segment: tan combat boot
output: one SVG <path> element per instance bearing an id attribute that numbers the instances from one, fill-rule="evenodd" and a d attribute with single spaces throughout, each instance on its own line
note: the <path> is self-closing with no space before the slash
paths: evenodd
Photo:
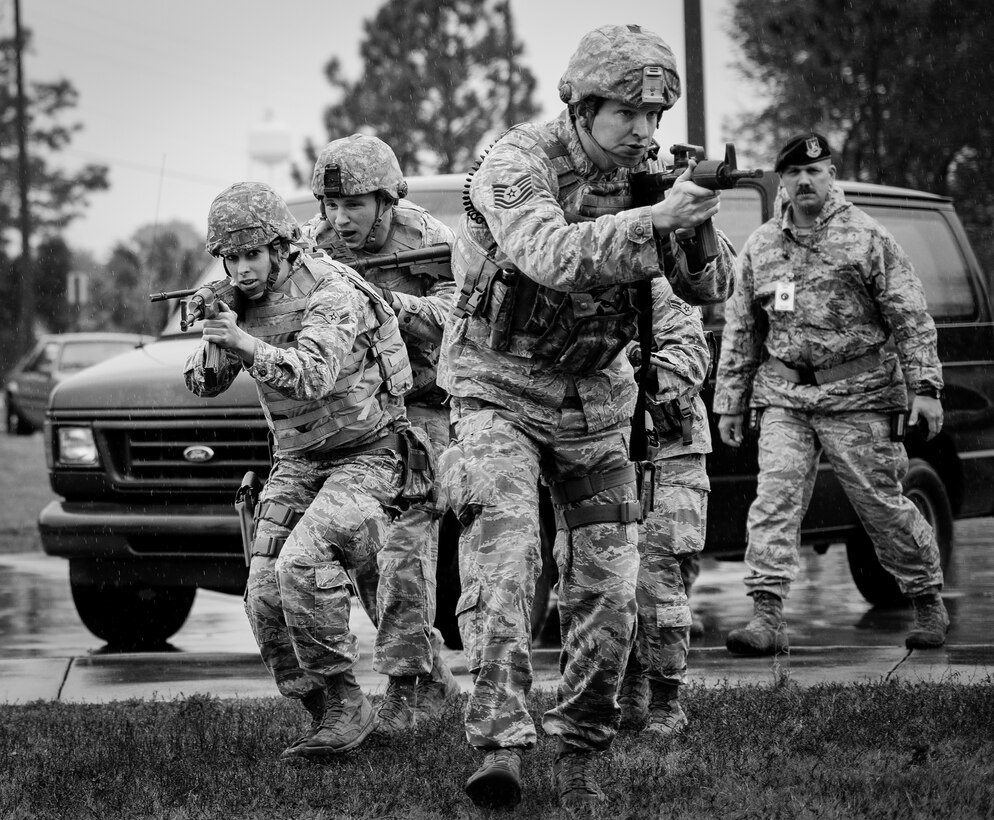
<path id="1" fill-rule="evenodd" d="M 570 745 L 560 739 L 553 767 L 553 784 L 558 796 L 560 808 L 565 812 L 577 816 L 599 816 L 599 809 L 607 799 L 595 777 L 596 753 Z"/>
<path id="2" fill-rule="evenodd" d="M 515 748 L 501 748 L 487 752 L 482 764 L 466 782 L 465 791 L 475 805 L 486 808 L 514 807 L 521 801 L 521 790 L 520 767 L 521 759 L 520 750 Z"/>
<path id="3" fill-rule="evenodd" d="M 753 592 L 754 616 L 746 626 L 729 632 L 726 642 L 726 647 L 732 654 L 754 656 L 772 655 L 789 650 L 786 624 L 783 618 L 783 604 L 780 596 L 764 591 Z"/>
<path id="4" fill-rule="evenodd" d="M 915 614 L 913 626 L 906 638 L 906 647 L 910 649 L 919 648 L 935 648 L 943 645 L 950 624 L 948 614 L 937 589 L 933 590 L 911 598 Z"/>
<path id="5" fill-rule="evenodd" d="M 346 752 L 358 746 L 375 728 L 376 716 L 372 706 L 359 687 L 352 669 L 329 678 L 326 705 L 320 725 L 315 733 L 298 747 L 298 755 L 313 759 L 318 759 Z"/>
<path id="6" fill-rule="evenodd" d="M 391 736 L 415 728 L 415 708 L 417 696 L 417 676 L 390 676 L 386 692 L 378 711 L 378 720 L 377 733 L 383 735 Z"/>
<path id="7" fill-rule="evenodd" d="M 302 705 L 311 716 L 311 723 L 309 728 L 286 748 L 281 755 L 282 759 L 294 758 L 299 757 L 299 748 L 319 730 L 325 713 L 327 694 L 325 690 L 315 690 L 305 695 L 300 699 Z"/>
<path id="8" fill-rule="evenodd" d="M 444 711 L 447 706 L 458 702 L 461 691 L 461 687 L 437 649 L 433 653 L 433 663 L 431 673 L 425 676 L 418 676 L 416 691 L 415 716 L 416 721 L 437 717 Z"/>
<path id="9" fill-rule="evenodd" d="M 629 658 L 622 681 L 618 697 L 619 705 L 621 709 L 621 721 L 620 728 L 624 730 L 640 730 L 648 718 L 649 684 L 641 665 L 633 650 Z"/>
<path id="10" fill-rule="evenodd" d="M 671 737 L 682 731 L 688 725 L 688 720 L 678 700 L 679 684 L 675 683 L 650 680 L 651 699 L 648 710 L 649 714 L 648 721 L 645 731 L 660 737 Z"/>

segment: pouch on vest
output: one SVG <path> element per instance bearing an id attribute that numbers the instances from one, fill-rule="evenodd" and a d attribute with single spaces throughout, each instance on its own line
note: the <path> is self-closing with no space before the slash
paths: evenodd
<path id="1" fill-rule="evenodd" d="M 682 397 L 677 399 L 668 400 L 660 403 L 648 402 L 647 409 L 652 419 L 654 431 L 661 442 L 672 441 L 682 437 L 683 444 L 688 445 L 693 444 L 693 408 L 689 398 Z"/>
<path id="2" fill-rule="evenodd" d="M 408 503 L 423 502 L 434 502 L 436 498 L 435 483 L 435 461 L 430 439 L 424 430 L 411 426 L 399 433 L 405 470 L 404 481 L 400 496 L 401 501 Z"/>
<path id="3" fill-rule="evenodd" d="M 637 312 L 633 305 L 628 287 L 616 286 L 595 293 L 579 292 L 564 294 L 540 287 L 536 302 L 536 309 L 545 302 L 547 330 L 535 347 L 535 355 L 551 359 L 555 366 L 568 373 L 584 375 L 601 370 L 613 361 L 637 333 Z"/>

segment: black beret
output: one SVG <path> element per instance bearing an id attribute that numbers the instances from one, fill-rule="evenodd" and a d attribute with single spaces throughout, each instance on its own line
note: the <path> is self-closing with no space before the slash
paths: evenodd
<path id="1" fill-rule="evenodd" d="M 832 155 L 828 142 L 823 136 L 812 131 L 791 138 L 783 147 L 777 156 L 774 171 L 778 173 L 785 167 L 790 165 L 801 166 L 808 165 L 826 159 L 830 159 Z"/>

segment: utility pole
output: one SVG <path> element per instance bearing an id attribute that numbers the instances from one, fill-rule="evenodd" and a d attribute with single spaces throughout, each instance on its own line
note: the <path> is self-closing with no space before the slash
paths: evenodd
<path id="1" fill-rule="evenodd" d="M 35 308 L 33 267 L 30 242 L 31 229 L 29 198 L 30 173 L 28 164 L 27 143 L 28 123 L 27 123 L 23 73 L 23 56 L 24 40 L 20 14 L 20 0 L 14 0 L 17 109 L 17 125 L 20 210 L 20 227 L 22 251 L 20 263 L 20 302 L 18 336 L 19 353 L 28 350 L 32 342 Z"/>
<path id="2" fill-rule="evenodd" d="M 507 67 L 508 73 L 507 84 L 508 96 L 505 117 L 505 125 L 508 129 L 516 123 L 515 86 L 515 70 L 514 37 L 510 0 L 505 0 L 500 8 L 503 13 L 507 46 Z"/>
<path id="3" fill-rule="evenodd" d="M 686 58 L 688 142 L 706 148 L 705 105 L 703 55 L 703 42 L 701 0 L 684 0 L 684 22 Z"/>

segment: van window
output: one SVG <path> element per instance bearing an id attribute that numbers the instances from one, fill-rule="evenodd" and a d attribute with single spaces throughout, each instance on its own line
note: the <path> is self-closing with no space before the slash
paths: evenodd
<path id="1" fill-rule="evenodd" d="M 923 284 L 929 313 L 936 320 L 969 320 L 977 315 L 976 298 L 971 285 L 966 261 L 947 222 L 939 211 L 922 211 L 867 205 L 862 208 L 884 225 L 910 258 L 916 272 Z"/>
<path id="2" fill-rule="evenodd" d="M 750 234 L 763 223 L 762 208 L 762 195 L 760 190 L 754 187 L 739 187 L 720 192 L 720 209 L 715 221 L 716 227 L 723 232 L 732 244 L 736 252 L 740 252 Z"/>
<path id="3" fill-rule="evenodd" d="M 763 223 L 762 210 L 762 193 L 758 188 L 744 186 L 720 192 L 720 209 L 715 221 L 716 226 L 728 238 L 737 254 L 741 251 L 748 237 Z M 702 307 L 704 324 L 707 326 L 722 324 L 724 316 L 724 302 Z"/>
<path id="4" fill-rule="evenodd" d="M 425 190 L 423 191 L 411 191 L 407 198 L 426 210 L 433 216 L 455 231 L 465 212 L 462 203 L 460 190 Z"/>

